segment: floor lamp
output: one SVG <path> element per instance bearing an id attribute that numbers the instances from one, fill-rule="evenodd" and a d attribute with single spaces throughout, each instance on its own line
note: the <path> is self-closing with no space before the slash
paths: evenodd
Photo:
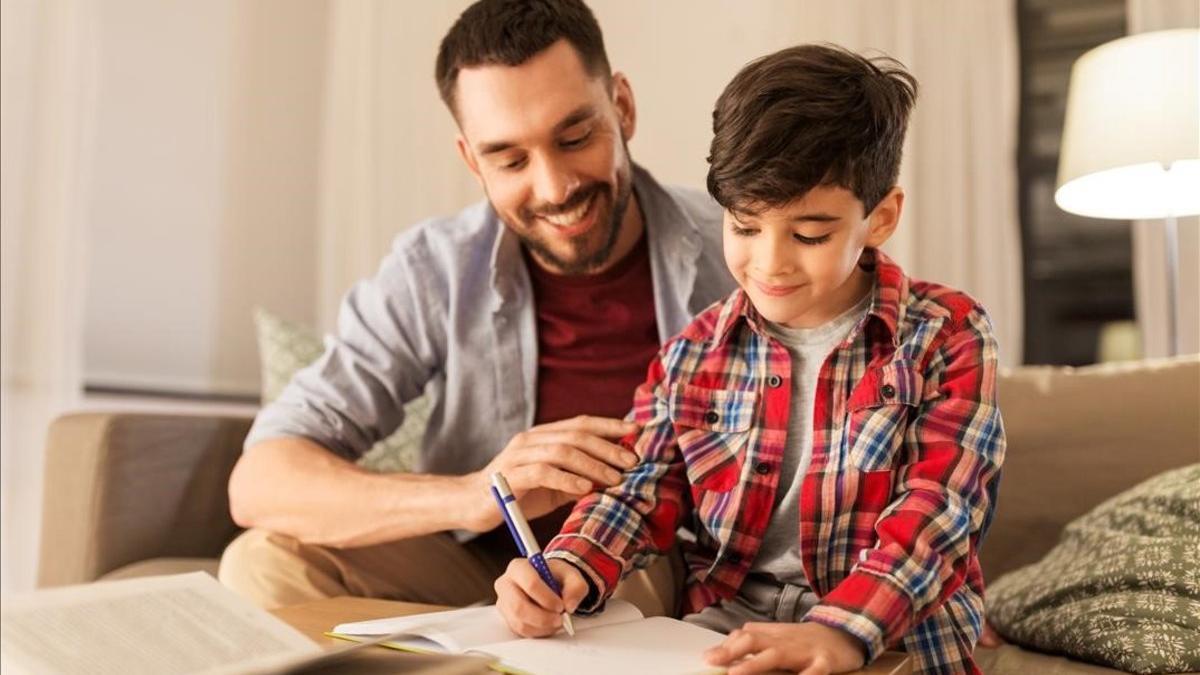
<path id="1" fill-rule="evenodd" d="M 1200 214 L 1200 29 L 1181 29 L 1142 33 L 1109 42 L 1083 54 L 1072 66 L 1054 202 L 1065 211 L 1089 217 L 1113 219 L 1163 219 L 1166 235 L 1168 333 L 1172 355 L 1181 353 L 1175 306 L 1178 289 L 1178 218 Z"/>

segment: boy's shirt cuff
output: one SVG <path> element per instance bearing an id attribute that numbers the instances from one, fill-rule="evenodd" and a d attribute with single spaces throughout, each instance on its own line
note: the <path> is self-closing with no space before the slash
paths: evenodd
<path id="1" fill-rule="evenodd" d="M 860 567 L 854 570 L 840 583 L 820 600 L 818 604 L 804 616 L 803 621 L 810 621 L 847 632 L 862 642 L 866 651 L 866 663 L 870 664 L 884 652 L 889 645 L 899 641 L 913 624 L 913 600 L 905 589 L 888 575 L 866 571 Z"/>
<path id="2" fill-rule="evenodd" d="M 543 555 L 548 559 L 561 559 L 575 566 L 582 572 L 590 587 L 590 592 L 575 611 L 579 614 L 589 615 L 603 609 L 605 602 L 620 580 L 624 567 L 621 561 L 592 539 L 579 534 L 559 534 L 545 547 Z"/>

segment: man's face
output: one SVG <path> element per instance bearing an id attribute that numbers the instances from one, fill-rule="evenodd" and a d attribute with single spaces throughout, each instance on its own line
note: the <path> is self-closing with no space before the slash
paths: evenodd
<path id="1" fill-rule="evenodd" d="M 561 39 L 519 66 L 491 65 L 462 69 L 456 82 L 456 110 L 461 133 L 458 139 L 459 153 L 480 182 L 496 212 L 544 268 L 559 274 L 583 274 L 603 269 L 609 262 L 626 214 L 631 192 L 631 166 L 626 144 L 634 130 L 634 107 L 627 81 L 618 73 L 610 81 L 589 75 L 573 46 Z"/>
<path id="2" fill-rule="evenodd" d="M 775 323 L 798 328 L 813 328 L 834 319 L 860 299 L 872 280 L 856 267 L 864 248 L 880 246 L 895 229 L 904 195 L 897 187 L 871 213 L 864 216 L 862 202 L 850 191 L 840 187 L 818 186 L 800 198 L 780 207 L 762 209 L 752 216 L 726 211 L 723 226 L 724 255 L 729 270 L 762 316 Z"/>

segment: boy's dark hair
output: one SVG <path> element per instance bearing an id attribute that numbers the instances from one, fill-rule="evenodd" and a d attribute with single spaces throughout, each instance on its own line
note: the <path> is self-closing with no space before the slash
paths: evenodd
<path id="1" fill-rule="evenodd" d="M 558 40 L 565 39 L 573 46 L 589 74 L 609 78 L 611 73 L 600 28 L 590 9 L 580 0 L 480 0 L 466 9 L 443 38 L 436 60 L 435 75 L 441 98 L 456 116 L 455 87 L 459 71 L 463 68 L 491 64 L 510 66 L 520 65 Z"/>
<path id="2" fill-rule="evenodd" d="M 898 61 L 887 57 L 867 58 L 833 45 L 799 45 L 762 57 L 745 66 L 724 89 L 713 111 L 713 138 L 708 159 L 707 189 L 717 202 L 733 212 L 753 214 L 765 207 L 778 207 L 800 197 L 818 185 L 836 185 L 852 191 L 870 213 L 897 182 L 908 117 L 917 96 L 917 82 Z"/>

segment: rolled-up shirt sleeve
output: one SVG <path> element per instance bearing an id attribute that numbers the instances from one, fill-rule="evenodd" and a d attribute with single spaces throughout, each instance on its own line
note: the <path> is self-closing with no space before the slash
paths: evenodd
<path id="1" fill-rule="evenodd" d="M 335 334 L 325 337 L 325 350 L 319 359 L 296 374 L 278 398 L 260 411 L 245 442 L 245 448 L 272 438 L 303 436 L 346 458 L 358 459 L 380 439 L 392 433 L 404 420 L 403 404 L 421 395 L 427 382 L 439 372 L 445 341 L 446 292 L 443 277 L 434 273 L 423 228 L 419 226 L 399 236 L 374 277 L 357 282 L 340 304 Z"/>

